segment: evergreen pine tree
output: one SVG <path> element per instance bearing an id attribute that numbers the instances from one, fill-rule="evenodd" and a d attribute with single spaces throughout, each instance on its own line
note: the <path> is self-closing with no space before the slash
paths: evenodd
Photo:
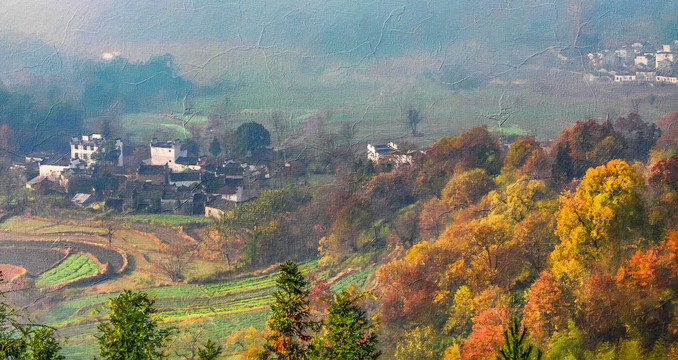
<path id="1" fill-rule="evenodd" d="M 167 357 L 163 349 L 171 339 L 175 332 L 175 328 L 167 328 L 163 329 L 158 327 L 158 320 L 155 314 L 157 310 L 153 307 L 155 300 L 144 293 L 125 290 L 124 292 L 108 301 L 110 309 L 106 320 L 100 321 L 97 328 L 100 332 L 96 337 L 99 344 L 101 358 L 109 360 L 123 360 L 132 359 L 141 360 L 162 359 Z"/>
<path id="2" fill-rule="evenodd" d="M 310 359 L 343 359 L 347 360 L 374 359 L 378 358 L 382 353 L 376 349 L 378 341 L 376 333 L 377 323 L 368 321 L 365 311 L 357 304 L 362 298 L 372 294 L 364 292 L 354 296 L 348 291 L 344 290 L 336 295 L 334 300 L 328 309 L 328 318 L 325 327 L 324 336 L 315 341 Z"/>
<path id="3" fill-rule="evenodd" d="M 543 352 L 528 341 L 528 328 L 524 326 L 521 332 L 518 319 L 515 316 L 508 328 L 503 331 L 503 335 L 505 340 L 505 345 L 500 348 L 496 360 L 529 360 L 534 352 L 536 360 L 541 360 Z"/>
<path id="4" fill-rule="evenodd" d="M 221 145 L 218 139 L 215 136 L 211 142 L 209 146 L 209 151 L 213 156 L 217 156 L 222 152 Z"/>
<path id="5" fill-rule="evenodd" d="M 275 303 L 271 305 L 272 313 L 267 324 L 272 334 L 266 337 L 266 341 L 262 349 L 257 356 L 258 359 L 275 359 L 296 360 L 304 358 L 312 338 L 309 333 L 317 327 L 315 322 L 309 320 L 310 308 L 307 298 L 308 292 L 308 283 L 295 263 L 289 260 L 280 266 L 280 275 L 275 282 L 279 290 L 274 293 Z"/>

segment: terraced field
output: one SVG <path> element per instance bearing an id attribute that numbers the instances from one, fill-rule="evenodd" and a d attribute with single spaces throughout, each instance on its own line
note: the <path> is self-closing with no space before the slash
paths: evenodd
<path id="1" fill-rule="evenodd" d="M 249 276 L 233 280 L 211 284 L 186 284 L 143 289 L 139 290 L 156 297 L 156 306 L 160 320 L 169 325 L 180 325 L 184 331 L 192 331 L 203 330 L 203 336 L 211 338 L 223 343 L 232 331 L 252 326 L 258 329 L 262 329 L 270 313 L 269 307 L 273 300 L 272 294 L 275 289 L 275 280 L 279 274 L 273 273 L 259 276 Z M 119 293 L 78 297 L 63 302 L 38 316 L 38 320 L 57 328 L 60 337 L 69 337 L 69 342 L 64 345 L 64 355 L 69 359 L 91 359 L 96 352 L 96 343 L 92 335 L 96 332 L 96 319 L 103 315 L 92 316 L 92 311 L 96 308 L 102 308 L 107 300 Z M 301 264 L 302 272 L 307 273 L 317 269 L 317 261 Z"/>
<path id="2" fill-rule="evenodd" d="M 85 277 L 94 275 L 103 269 L 88 257 L 80 254 L 74 254 L 68 256 L 64 261 L 39 276 L 36 280 L 36 284 L 39 286 L 52 286 L 71 281 Z"/>

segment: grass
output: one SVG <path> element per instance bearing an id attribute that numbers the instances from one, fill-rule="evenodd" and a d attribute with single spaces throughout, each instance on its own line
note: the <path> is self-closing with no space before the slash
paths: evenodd
<path id="1" fill-rule="evenodd" d="M 214 221 L 213 219 L 202 216 L 179 215 L 175 214 L 136 214 L 132 215 L 117 216 L 116 219 L 125 222 L 133 222 L 144 223 L 173 226 L 192 225 L 207 225 Z"/>
<path id="2" fill-rule="evenodd" d="M 91 276 L 102 270 L 93 260 L 86 256 L 78 254 L 74 254 L 67 257 L 65 260 L 55 267 L 40 275 L 36 280 L 36 284 L 39 286 L 51 286 L 75 280 L 84 277 Z"/>
<path id="3" fill-rule="evenodd" d="M 106 230 L 102 228 L 83 226 L 70 224 L 67 222 L 63 223 L 59 223 L 36 219 L 19 216 L 15 216 L 8 219 L 1 224 L 0 227 L 2 229 L 19 232 L 35 234 L 46 234 L 64 232 L 74 232 L 93 233 L 104 234 Z"/>

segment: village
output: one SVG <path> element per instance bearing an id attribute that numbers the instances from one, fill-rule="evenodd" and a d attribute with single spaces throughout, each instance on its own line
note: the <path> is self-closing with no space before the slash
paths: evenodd
<path id="1" fill-rule="evenodd" d="M 165 142 L 154 138 L 145 146 L 126 146 L 120 138 L 108 139 L 101 134 L 94 133 L 70 138 L 70 153 L 59 155 L 44 153 L 30 153 L 14 163 L 13 168 L 21 170 L 28 174 L 37 174 L 26 182 L 25 187 L 41 194 L 57 192 L 72 194 L 71 202 L 80 207 L 122 213 L 138 212 L 204 216 L 219 219 L 230 209 L 242 203 L 253 200 L 264 190 L 271 187 L 268 180 L 277 173 L 271 170 L 269 162 L 263 161 L 253 164 L 233 159 L 219 161 L 207 156 L 191 157 L 179 138 Z M 376 165 L 388 164 L 395 167 L 411 165 L 423 152 L 414 150 L 400 151 L 394 141 L 383 144 L 367 144 L 367 159 Z"/>
<path id="2" fill-rule="evenodd" d="M 190 157 L 179 139 L 168 141 L 160 141 L 155 138 L 145 147 L 126 147 L 121 139 L 106 139 L 101 133 L 70 138 L 70 153 L 59 156 L 48 154 L 30 154 L 25 156 L 24 163 L 15 163 L 14 167 L 25 169 L 26 173 L 37 170 L 38 175 L 27 181 L 26 187 L 41 193 L 59 191 L 74 194 L 72 202 L 84 208 L 100 202 L 106 210 L 123 211 L 159 212 L 186 215 L 201 215 L 218 218 L 228 209 L 253 198 L 267 186 L 264 181 L 270 177 L 268 166 L 264 164 L 250 164 L 234 160 L 208 161 L 207 156 Z M 103 161 L 95 154 L 100 154 L 107 143 L 114 144 L 114 161 Z"/>
<path id="3" fill-rule="evenodd" d="M 612 50 L 607 49 L 587 54 L 586 59 L 589 70 L 585 78 L 590 81 L 613 81 L 619 83 L 636 83 L 669 84 L 674 85 L 678 84 L 678 72 L 676 52 L 678 48 L 678 39 L 671 44 L 663 44 L 660 49 L 656 49 L 650 44 L 643 42 L 637 42 Z"/>

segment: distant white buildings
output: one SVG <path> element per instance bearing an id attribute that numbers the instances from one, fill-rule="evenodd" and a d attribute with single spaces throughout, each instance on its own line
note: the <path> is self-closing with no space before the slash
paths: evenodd
<path id="1" fill-rule="evenodd" d="M 183 166 L 177 164 L 177 159 L 187 157 L 187 150 L 183 149 L 180 141 L 178 140 L 163 142 L 159 142 L 157 138 L 153 138 L 150 144 L 151 165 L 168 165 L 168 167 L 174 171 L 179 171 L 183 170 Z"/>
<path id="2" fill-rule="evenodd" d="M 72 137 L 70 142 L 71 152 L 71 161 L 80 160 L 88 166 L 90 166 L 96 162 L 96 160 L 92 159 L 92 154 L 96 152 L 106 139 L 100 134 L 93 134 L 89 135 L 82 135 L 80 138 L 76 137 Z M 123 166 L 123 142 L 119 139 L 115 139 L 115 146 L 119 151 L 119 155 L 117 163 L 117 166 Z"/>

